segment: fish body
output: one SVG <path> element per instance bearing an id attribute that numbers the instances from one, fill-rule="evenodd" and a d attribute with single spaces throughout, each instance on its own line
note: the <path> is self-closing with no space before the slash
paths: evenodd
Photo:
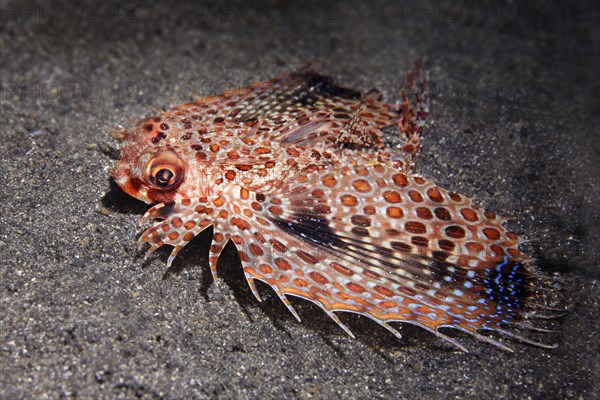
<path id="1" fill-rule="evenodd" d="M 173 246 L 169 267 L 180 249 L 204 229 L 214 226 L 209 258 L 211 271 L 216 280 L 218 257 L 228 241 L 235 243 L 246 278 L 255 296 L 260 300 L 254 280 L 266 282 L 299 320 L 287 296 L 295 296 L 316 303 L 349 334 L 353 335 L 334 312 L 345 311 L 367 316 L 399 337 L 391 322 L 413 323 L 466 350 L 454 339 L 439 332 L 439 328 L 456 328 L 509 351 L 509 347 L 479 331 L 492 330 L 544 347 L 505 328 L 521 324 L 527 313 L 537 306 L 536 276 L 527 269 L 531 259 L 517 249 L 522 239 L 504 228 L 505 219 L 474 206 L 468 197 L 441 188 L 431 181 L 412 172 L 428 110 L 426 73 L 419 64 L 408 74 L 399 105 L 382 102 L 378 93 L 364 93 L 341 87 L 308 67 L 247 88 L 185 104 L 139 122 L 133 130 L 123 132 L 123 156 L 111 172 L 118 185 L 131 196 L 153 205 L 143 217 L 142 222 L 155 221 L 140 237 L 140 244 L 149 244 L 148 254 L 166 244 Z M 383 129 L 397 125 L 402 144 L 393 148 L 386 143 Z"/>

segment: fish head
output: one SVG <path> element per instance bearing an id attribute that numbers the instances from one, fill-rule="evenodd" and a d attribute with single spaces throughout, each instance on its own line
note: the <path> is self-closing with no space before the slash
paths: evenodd
<path id="1" fill-rule="evenodd" d="M 179 126 L 178 121 L 165 118 L 155 117 L 142 121 L 132 130 L 123 135 L 122 157 L 112 169 L 112 175 L 119 187 L 125 192 L 135 198 L 150 204 L 167 202 L 202 195 L 202 191 L 199 185 L 197 160 L 195 156 L 193 140 L 182 141 L 181 137 L 186 134 Z"/>

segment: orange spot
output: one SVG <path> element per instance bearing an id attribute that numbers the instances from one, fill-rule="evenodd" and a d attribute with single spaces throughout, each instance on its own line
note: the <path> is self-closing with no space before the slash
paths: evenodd
<path id="1" fill-rule="evenodd" d="M 477 257 L 477 255 L 481 253 L 484 249 L 484 245 L 478 242 L 469 242 L 464 245 L 467 249 L 469 256 L 473 257 Z"/>
<path id="2" fill-rule="evenodd" d="M 338 285 L 335 285 L 336 287 L 339 291 L 335 293 L 335 296 L 342 300 L 345 304 L 347 301 L 347 300 L 351 300 L 354 298 L 351 296 L 347 295 L 345 289 Z"/>
<path id="3" fill-rule="evenodd" d="M 296 285 L 296 286 L 304 288 L 304 287 L 308 287 L 309 285 L 307 281 L 303 279 L 300 278 L 296 278 L 291 281 Z"/>
<path id="4" fill-rule="evenodd" d="M 270 242 L 274 249 L 281 253 L 285 253 L 287 251 L 287 247 L 276 239 L 270 239 L 269 243 Z"/>
<path id="5" fill-rule="evenodd" d="M 295 193 L 293 194 L 301 193 L 307 190 L 307 187 L 302 185 L 298 186 L 296 186 L 290 190 L 290 193 Z"/>
<path id="6" fill-rule="evenodd" d="M 392 179 L 394 183 L 395 184 L 400 187 L 405 187 L 409 185 L 409 183 L 406 174 L 402 173 L 398 173 L 394 175 L 393 174 Z"/>
<path id="7" fill-rule="evenodd" d="M 254 235 L 254 236 L 258 242 L 263 243 L 267 242 L 263 235 L 259 232 L 255 232 Z"/>
<path id="8" fill-rule="evenodd" d="M 465 230 L 461 227 L 456 225 L 448 226 L 445 230 L 445 234 L 450 237 L 455 239 L 459 239 L 464 238 L 466 234 Z"/>
<path id="9" fill-rule="evenodd" d="M 366 228 L 358 227 L 353 227 L 351 230 L 351 232 L 358 236 L 364 236 L 362 237 L 370 236 L 369 232 Z"/>
<path id="10" fill-rule="evenodd" d="M 170 226 L 169 225 L 165 223 L 166 224 L 163 224 L 161 229 L 166 232 L 170 230 Z M 150 233 L 155 234 L 156 234 L 156 231 L 153 231 Z"/>
<path id="11" fill-rule="evenodd" d="M 386 202 L 394 204 L 396 203 L 400 203 L 402 201 L 401 197 L 399 193 L 395 191 L 386 191 L 382 194 Z"/>
<path id="12" fill-rule="evenodd" d="M 311 272 L 307 275 L 316 282 L 320 284 L 324 285 L 329 283 L 329 280 L 322 275 L 316 272 Z"/>
<path id="13" fill-rule="evenodd" d="M 292 148 L 288 148 L 287 151 L 288 155 L 292 156 L 293 157 L 298 157 L 300 154 L 296 149 Z"/>
<path id="14" fill-rule="evenodd" d="M 255 148 L 255 152 L 259 154 L 266 154 L 271 152 L 271 150 L 269 148 L 265 147 L 260 147 L 256 149 Z"/>
<path id="15" fill-rule="evenodd" d="M 462 197 L 458 194 L 454 192 L 448 192 L 449 197 L 454 201 L 456 202 L 460 202 L 462 201 Z"/>
<path id="16" fill-rule="evenodd" d="M 321 179 L 321 182 L 324 186 L 332 188 L 332 187 L 336 186 L 337 182 L 336 176 L 332 174 L 328 174 Z"/>
<path id="17" fill-rule="evenodd" d="M 252 202 L 251 205 L 252 209 L 254 209 L 256 211 L 262 211 L 262 206 L 257 202 Z"/>
<path id="18" fill-rule="evenodd" d="M 420 222 L 414 221 L 407 221 L 404 226 L 406 231 L 417 234 L 421 234 L 426 233 L 426 228 L 424 224 Z"/>
<path id="19" fill-rule="evenodd" d="M 498 240 L 500 237 L 500 233 L 497 229 L 493 228 L 483 228 L 482 231 L 486 237 L 490 240 Z"/>
<path id="20" fill-rule="evenodd" d="M 462 208 L 460 211 L 462 216 L 468 221 L 473 222 L 477 221 L 478 219 L 477 213 L 472 209 L 468 208 Z"/>
<path id="21" fill-rule="evenodd" d="M 181 218 L 177 217 L 174 217 L 171 221 L 171 225 L 175 227 L 175 228 L 179 228 L 183 226 L 183 222 Z"/>
<path id="22" fill-rule="evenodd" d="M 340 273 L 347 276 L 351 276 L 354 274 L 350 269 L 339 264 L 334 262 L 331 262 L 330 265 L 331 267 Z"/>
<path id="23" fill-rule="evenodd" d="M 415 202 L 423 202 L 423 198 L 421 194 L 419 192 L 412 190 L 408 192 L 408 194 L 411 199 Z"/>
<path id="24" fill-rule="evenodd" d="M 252 218 L 253 213 L 248 209 L 244 209 L 244 212 L 243 210 L 244 215 L 250 218 L 251 216 Z"/>
<path id="25" fill-rule="evenodd" d="M 414 181 L 418 184 L 424 184 L 425 182 L 425 180 L 421 177 L 417 177 L 419 176 L 415 177 L 414 176 Z"/>
<path id="26" fill-rule="evenodd" d="M 240 157 L 238 153 L 234 150 L 232 150 L 227 153 L 228 158 L 232 159 L 234 160 L 239 158 Z"/>
<path id="27" fill-rule="evenodd" d="M 256 217 L 256 221 L 262 225 L 265 226 L 269 226 L 270 224 L 270 223 L 262 218 L 258 217 Z"/>
<path id="28" fill-rule="evenodd" d="M 374 206 L 366 206 L 363 208 L 363 212 L 368 215 L 374 215 L 376 212 L 376 210 Z"/>
<path id="29" fill-rule="evenodd" d="M 269 209 L 269 211 L 273 214 L 277 216 L 281 215 L 283 212 L 283 211 L 280 207 L 276 206 L 270 206 Z"/>
<path id="30" fill-rule="evenodd" d="M 369 175 L 369 173 L 366 167 L 362 166 L 358 166 L 354 168 L 357 175 L 361 176 L 365 176 Z"/>
<path id="31" fill-rule="evenodd" d="M 312 193 L 311 193 L 313 197 L 318 198 L 323 197 L 325 194 L 323 190 L 321 189 L 317 189 L 313 190 Z"/>
<path id="32" fill-rule="evenodd" d="M 340 200 L 342 204 L 348 207 L 353 207 L 357 205 L 358 203 L 358 201 L 356 197 L 351 195 L 344 195 L 340 197 Z"/>
<path id="33" fill-rule="evenodd" d="M 417 246 L 422 247 L 427 247 L 428 245 L 428 239 L 424 237 L 420 236 L 413 236 L 415 237 L 411 237 L 411 242 Z"/>
<path id="34" fill-rule="evenodd" d="M 389 207 L 387 207 L 386 212 L 387 216 L 391 218 L 402 218 L 404 215 L 403 211 L 399 207 L 391 206 Z"/>
<path id="35" fill-rule="evenodd" d="M 394 292 L 387 288 L 379 285 L 375 285 L 373 288 L 374 290 L 382 295 L 387 296 L 385 297 L 390 297 L 394 296 Z"/>
<path id="36" fill-rule="evenodd" d="M 283 271 L 287 271 L 292 269 L 292 267 L 289 262 L 284 259 L 280 258 L 276 258 L 274 261 L 275 265 L 281 270 Z"/>
<path id="37" fill-rule="evenodd" d="M 265 264 L 261 264 L 259 267 L 260 270 L 263 274 L 267 275 L 269 275 L 273 272 L 271 267 Z"/>
<path id="38" fill-rule="evenodd" d="M 520 253 L 517 249 L 513 248 L 508 248 L 507 251 L 510 255 L 516 258 L 519 257 Z"/>
<path id="39" fill-rule="evenodd" d="M 168 238 L 172 241 L 176 240 L 179 236 L 180 235 L 176 232 L 171 232 L 168 236 Z"/>
<path id="40" fill-rule="evenodd" d="M 219 197 L 213 200 L 213 204 L 218 207 L 222 206 L 223 205 L 225 201 L 224 197 L 220 195 Z"/>
<path id="41" fill-rule="evenodd" d="M 369 192 L 373 189 L 372 188 L 368 181 L 367 181 L 363 179 L 358 179 L 352 182 L 352 184 L 353 188 L 357 191 L 361 193 L 365 193 Z"/>
<path id="42" fill-rule="evenodd" d="M 221 210 L 218 215 L 221 218 L 226 219 L 228 216 L 228 212 L 225 210 Z"/>
<path id="43" fill-rule="evenodd" d="M 486 218 L 492 220 L 496 218 L 496 214 L 492 212 L 488 211 L 485 211 L 484 214 Z"/>
<path id="44" fill-rule="evenodd" d="M 297 250 L 296 253 L 297 256 L 308 263 L 313 264 L 313 265 L 318 263 L 319 260 L 316 257 L 301 250 Z"/>
<path id="45" fill-rule="evenodd" d="M 252 242 L 249 246 L 250 252 L 256 256 L 259 257 L 263 255 L 263 252 L 261 248 L 257 244 L 253 243 Z"/>
<path id="46" fill-rule="evenodd" d="M 378 173 L 382 173 L 385 172 L 385 168 L 380 164 L 377 164 L 373 166 L 374 170 Z"/>
<path id="47" fill-rule="evenodd" d="M 383 301 L 385 302 L 380 302 L 379 304 L 381 307 L 389 309 L 396 308 L 397 304 L 391 301 Z"/>
<path id="48" fill-rule="evenodd" d="M 252 169 L 252 165 L 244 164 L 237 164 L 236 163 L 235 168 L 242 171 L 248 171 Z"/>
<path id="49" fill-rule="evenodd" d="M 243 187 L 240 190 L 240 198 L 244 200 L 247 200 L 249 197 L 249 190 Z"/>
<path id="50" fill-rule="evenodd" d="M 455 244 L 451 241 L 446 239 L 442 239 L 438 241 L 438 245 L 440 248 L 441 249 L 447 251 L 453 251 L 455 247 Z"/>
<path id="51" fill-rule="evenodd" d="M 244 240 L 238 235 L 234 235 L 236 236 L 232 236 L 231 239 L 236 245 L 242 245 L 244 244 Z"/>
<path id="52" fill-rule="evenodd" d="M 191 200 L 189 199 L 183 199 L 181 202 L 182 205 L 187 207 L 191 205 Z"/>
<path id="53" fill-rule="evenodd" d="M 219 151 L 219 146 L 216 144 L 211 144 L 209 148 L 210 148 L 211 151 L 215 153 Z"/>
<path id="54" fill-rule="evenodd" d="M 320 214 L 327 214 L 331 213 L 331 209 L 330 206 L 324 205 L 319 205 L 314 207 L 314 211 Z"/>
<path id="55" fill-rule="evenodd" d="M 426 192 L 428 196 L 432 201 L 440 203 L 444 200 L 442 195 L 440 191 L 437 187 L 433 187 L 429 189 Z"/>
<path id="56" fill-rule="evenodd" d="M 503 256 L 505 254 L 503 249 L 499 246 L 495 244 L 493 244 L 489 246 L 492 251 L 497 255 L 499 256 Z"/>
<path id="57" fill-rule="evenodd" d="M 196 222 L 192 220 L 189 220 L 191 221 L 187 221 L 184 225 L 184 228 L 188 230 L 192 229 L 196 224 Z"/>
<path id="58" fill-rule="evenodd" d="M 235 179 L 236 175 L 235 171 L 231 170 L 227 170 L 225 173 L 225 178 L 229 181 L 233 181 Z"/>
<path id="59" fill-rule="evenodd" d="M 443 207 L 437 207 L 434 211 L 435 214 L 438 219 L 445 221 L 447 221 L 451 219 L 451 215 L 449 210 Z"/>
<path id="60" fill-rule="evenodd" d="M 248 262 L 250 261 L 250 257 L 243 251 L 238 251 L 240 259 L 243 262 Z"/>
<path id="61" fill-rule="evenodd" d="M 368 278 L 374 279 L 376 280 L 380 278 L 380 275 L 377 274 L 373 272 L 368 270 L 364 270 L 363 272 L 365 276 L 370 277 Z"/>
<path id="62" fill-rule="evenodd" d="M 356 293 L 362 293 L 366 291 L 366 289 L 362 286 L 358 284 L 353 282 L 350 282 L 346 284 L 346 287 L 350 290 Z"/>
<path id="63" fill-rule="evenodd" d="M 187 242 L 188 241 L 192 240 L 194 237 L 195 236 L 194 233 L 190 232 L 186 233 L 183 237 L 183 240 Z"/>
<path id="64" fill-rule="evenodd" d="M 370 218 L 362 215 L 353 215 L 351 218 L 351 222 L 355 225 L 364 227 L 369 226 L 371 225 L 371 221 Z"/>
<path id="65" fill-rule="evenodd" d="M 423 314 L 427 314 L 432 311 L 430 308 L 423 306 L 419 306 L 414 308 L 417 313 Z"/>
<path id="66" fill-rule="evenodd" d="M 419 218 L 429 220 L 433 218 L 433 214 L 431 212 L 429 208 L 423 207 L 417 207 L 416 210 L 417 215 Z"/>

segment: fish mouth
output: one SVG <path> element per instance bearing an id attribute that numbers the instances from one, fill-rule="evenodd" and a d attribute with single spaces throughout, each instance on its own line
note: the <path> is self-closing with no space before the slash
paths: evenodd
<path id="1" fill-rule="evenodd" d="M 143 187 L 143 182 L 137 178 L 131 176 L 131 171 L 127 163 L 123 162 L 123 160 L 121 160 L 115 164 L 111 171 L 111 175 L 115 182 L 123 192 L 133 197 L 146 203 L 149 203 L 148 199 L 142 194 L 140 189 Z"/>

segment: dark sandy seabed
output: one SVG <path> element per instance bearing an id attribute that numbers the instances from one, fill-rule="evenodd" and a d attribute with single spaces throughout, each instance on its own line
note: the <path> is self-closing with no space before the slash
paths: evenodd
<path id="1" fill-rule="evenodd" d="M 475 7 L 475 2 L 353 2 L 314 4 L 278 1 L 265 4 L 119 3 L 21 3 L 2 1 L 0 31 L 1 73 L 0 222 L 1 270 L 0 399 L 33 398 L 387 398 L 574 398 L 591 399 L 600 397 L 599 316 L 599 65 L 599 7 L 590 2 L 493 2 Z M 532 241 L 524 249 L 538 258 L 537 270 L 553 280 L 570 312 L 548 325 L 561 331 L 541 338 L 560 347 L 549 351 L 513 341 L 514 354 L 505 353 L 461 333 L 449 332 L 471 351 L 464 354 L 423 330 L 399 324 L 404 339 L 400 341 L 368 319 L 345 314 L 340 317 L 358 337 L 349 338 L 313 304 L 292 299 L 304 322 L 297 323 L 268 287 L 259 286 L 265 301 L 258 304 L 247 287 L 234 249 L 229 247 L 220 263 L 221 282 L 213 285 L 207 263 L 208 235 L 203 235 L 181 253 L 171 270 L 165 270 L 167 250 L 160 250 L 144 264 L 136 251 L 139 218 L 147 206 L 130 199 L 111 184 L 109 170 L 120 153 L 109 132 L 165 107 L 283 73 L 312 58 L 321 64 L 321 70 L 345 85 L 366 89 L 377 86 L 389 100 L 396 101 L 403 76 L 420 54 L 427 56 L 433 90 L 430 126 L 425 132 L 418 170 L 444 187 L 475 197 L 480 205 L 511 218 L 510 228 Z"/>

